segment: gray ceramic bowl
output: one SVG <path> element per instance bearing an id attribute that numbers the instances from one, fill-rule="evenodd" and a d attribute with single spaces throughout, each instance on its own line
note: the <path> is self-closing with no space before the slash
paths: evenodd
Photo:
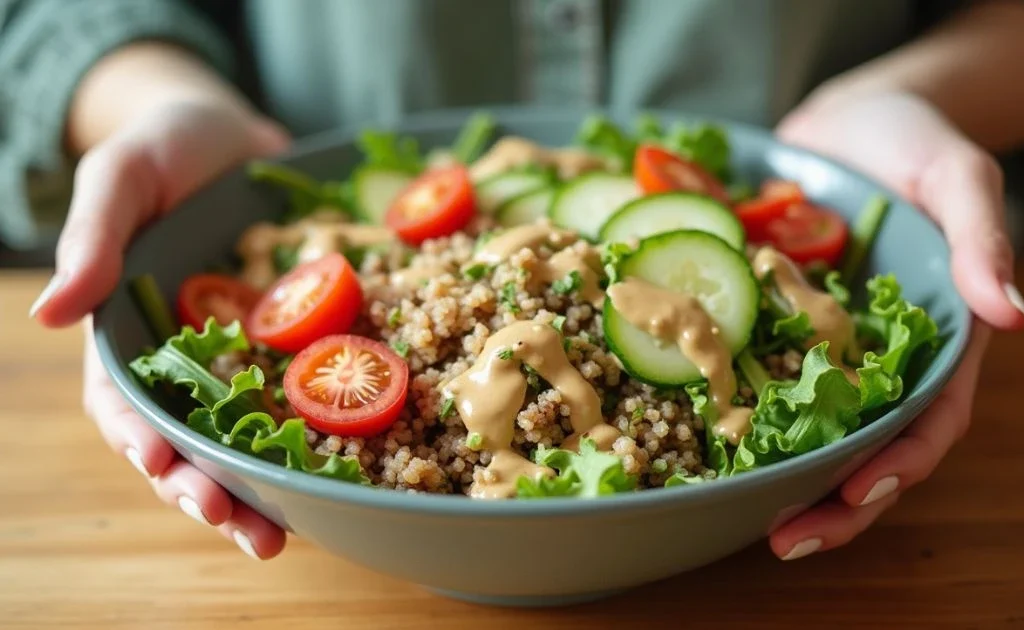
<path id="1" fill-rule="evenodd" d="M 895 437 L 938 394 L 961 358 L 969 332 L 969 313 L 951 283 L 947 246 L 936 227 L 907 204 L 896 199 L 868 263 L 868 272 L 896 272 L 910 299 L 928 307 L 948 338 L 940 353 L 897 408 L 855 434 L 829 447 L 761 470 L 704 485 L 653 490 L 590 501 L 561 500 L 484 502 L 451 496 L 425 496 L 359 487 L 290 471 L 238 453 L 195 434 L 164 409 L 128 370 L 127 363 L 153 341 L 122 283 L 94 319 L 101 356 L 114 381 L 135 408 L 190 461 L 250 505 L 286 529 L 352 561 L 456 597 L 493 604 L 548 605 L 582 601 L 677 574 L 723 558 L 762 538 L 776 524 L 822 498 L 867 458 Z M 184 277 L 226 257 L 239 233 L 252 222 L 272 217 L 283 209 L 282 198 L 249 183 L 239 169 L 188 199 L 178 210 L 140 235 L 128 253 L 124 277 L 153 272 L 165 293 L 171 296 Z M 772 175 L 800 181 L 810 196 L 852 218 L 879 186 L 856 173 L 815 155 L 778 144 L 767 131 L 729 124 L 737 173 L 753 182 Z M 359 158 L 350 133 L 336 133 L 310 138 L 282 161 L 322 178 L 344 176 Z M 570 142 L 584 112 L 511 109 L 495 112 L 503 130 L 556 146 Z M 399 130 L 415 135 L 426 148 L 451 141 L 467 112 L 445 112 L 412 119 Z"/>

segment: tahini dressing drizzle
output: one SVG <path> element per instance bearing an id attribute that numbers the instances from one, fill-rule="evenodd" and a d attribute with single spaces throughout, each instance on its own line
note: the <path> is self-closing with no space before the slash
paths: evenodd
<path id="1" fill-rule="evenodd" d="M 515 418 L 525 402 L 527 383 L 520 366 L 527 364 L 561 394 L 562 401 L 570 410 L 570 419 L 574 432 L 563 444 L 562 448 L 575 448 L 582 436 L 593 437 L 600 448 L 608 449 L 619 434 L 614 428 L 604 423 L 598 394 L 569 361 L 563 349 L 561 336 L 552 326 L 531 321 L 520 321 L 502 328 L 489 338 L 480 356 L 472 367 L 443 386 L 443 393 L 454 398 L 456 408 L 468 430 L 481 436 L 481 448 L 492 451 L 492 460 L 486 471 L 484 480 L 478 480 L 469 491 L 474 498 L 507 498 L 516 494 L 516 481 L 520 476 L 535 477 L 539 474 L 551 474 L 550 470 L 534 464 L 514 451 L 512 445 Z"/>
<path id="2" fill-rule="evenodd" d="M 543 219 L 533 223 L 511 228 L 499 234 L 483 245 L 473 256 L 476 261 L 495 265 L 525 248 L 534 249 L 544 245 L 562 249 L 551 255 L 548 259 L 539 261 L 531 276 L 541 282 L 550 283 L 565 279 L 573 272 L 579 273 L 580 282 L 577 291 L 579 296 L 590 303 L 596 308 L 600 308 L 604 300 L 604 293 L 600 287 L 600 277 L 597 270 L 600 266 L 600 257 L 596 249 L 588 243 L 579 240 L 574 232 L 554 227 L 549 221 Z"/>
<path id="3" fill-rule="evenodd" d="M 377 226 L 342 223 L 335 212 L 326 212 L 313 215 L 290 225 L 281 226 L 266 222 L 257 223 L 249 227 L 241 236 L 235 249 L 243 261 L 242 279 L 255 288 L 266 289 L 278 277 L 272 258 L 276 246 L 299 247 L 297 254 L 299 263 L 312 261 L 322 257 L 328 253 L 342 251 L 345 246 L 364 247 L 393 241 L 396 237 L 389 229 Z"/>
<path id="4" fill-rule="evenodd" d="M 561 179 L 570 179 L 588 171 L 607 170 L 612 166 L 607 159 L 579 149 L 571 148 L 546 148 L 520 137 L 508 136 L 497 141 L 492 148 L 471 165 L 470 170 L 471 177 L 474 181 L 479 182 L 492 176 L 517 168 L 527 166 L 553 167 Z"/>
<path id="5" fill-rule="evenodd" d="M 803 274 L 790 259 L 771 247 L 764 247 L 756 254 L 753 264 L 755 274 L 760 278 L 771 275 L 779 295 L 797 312 L 806 312 L 814 332 L 805 344 L 808 349 L 824 341 L 829 341 L 828 356 L 833 364 L 843 370 L 849 380 L 856 386 L 860 380 L 855 370 L 845 366 L 844 357 L 858 355 L 854 322 L 849 313 L 829 293 L 820 291 L 809 284 Z"/>
<path id="6" fill-rule="evenodd" d="M 659 339 L 676 343 L 681 351 L 698 369 L 708 382 L 708 394 L 718 413 L 718 418 L 711 430 L 736 445 L 751 428 L 752 409 L 732 405 L 732 400 L 737 392 L 737 382 L 732 366 L 732 354 L 719 333 L 718 327 L 695 297 L 662 288 L 640 279 L 631 277 L 608 287 L 608 295 L 617 311 L 632 325 Z"/>

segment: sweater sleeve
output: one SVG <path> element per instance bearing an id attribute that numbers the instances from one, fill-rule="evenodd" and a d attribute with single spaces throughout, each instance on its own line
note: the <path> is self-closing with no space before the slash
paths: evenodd
<path id="1" fill-rule="evenodd" d="M 64 128 L 70 102 L 78 83 L 93 64 L 110 51 L 136 40 L 153 39 L 173 42 L 195 51 L 221 72 L 231 73 L 233 60 L 230 47 L 214 28 L 184 3 L 173 0 L 0 0 L 0 240 L 13 247 L 31 247 L 37 242 L 39 234 L 28 197 L 28 177 L 34 173 L 53 173 L 69 166 L 63 150 Z"/>

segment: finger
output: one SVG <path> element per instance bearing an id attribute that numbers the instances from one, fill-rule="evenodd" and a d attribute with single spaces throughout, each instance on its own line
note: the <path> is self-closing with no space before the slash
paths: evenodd
<path id="1" fill-rule="evenodd" d="M 959 141 L 953 143 L 927 166 L 918 182 L 917 197 L 922 205 L 941 225 L 952 250 L 952 272 L 957 288 L 973 311 L 990 324 L 1000 328 L 1024 328 L 1024 301 L 1013 284 L 1013 252 L 1007 234 L 1003 196 L 1003 179 L 1000 167 L 992 156 L 970 143 Z"/>
<path id="2" fill-rule="evenodd" d="M 864 507 L 852 507 L 837 501 L 828 501 L 818 505 L 783 525 L 770 535 L 769 543 L 774 554 L 784 560 L 795 560 L 817 552 L 823 551 L 844 545 L 866 529 L 887 509 L 898 501 L 898 494 L 891 494 L 883 499 Z"/>
<path id="3" fill-rule="evenodd" d="M 189 463 L 182 459 L 178 459 L 160 476 L 152 480 L 152 486 L 157 495 L 165 502 L 180 509 L 186 514 L 202 524 L 215 526 L 225 523 L 232 516 L 233 502 L 231 495 L 215 482 Z"/>
<path id="4" fill-rule="evenodd" d="M 122 455 L 145 477 L 156 477 L 164 473 L 177 456 L 173 447 L 136 414 L 110 380 L 102 366 L 92 338 L 91 326 L 86 325 L 86 344 L 84 366 L 84 407 L 96 423 L 104 439 L 113 450 Z"/>
<path id="5" fill-rule="evenodd" d="M 113 290 L 120 276 L 122 268 L 122 251 L 136 228 L 150 219 L 156 211 L 158 200 L 157 178 L 147 153 L 137 145 L 125 142 L 112 142 L 93 150 L 84 157 L 77 169 L 74 184 L 75 191 L 66 223 L 57 247 L 56 270 L 53 278 L 29 313 L 46 326 L 64 326 L 76 322 L 89 312 Z"/>
<path id="6" fill-rule="evenodd" d="M 259 560 L 266 560 L 277 556 L 284 548 L 286 541 L 286 535 L 282 529 L 262 516 L 250 507 L 236 499 L 230 520 L 217 528 L 225 537 L 232 541 L 249 556 Z"/>
<path id="7" fill-rule="evenodd" d="M 976 323 L 970 347 L 955 376 L 922 416 L 918 418 L 898 437 L 880 453 L 855 472 L 842 486 L 840 494 L 843 501 L 852 506 L 867 505 L 898 491 L 902 492 L 926 479 L 934 470 L 952 447 L 965 433 L 970 423 L 971 408 L 978 375 L 991 330 L 983 324 Z"/>

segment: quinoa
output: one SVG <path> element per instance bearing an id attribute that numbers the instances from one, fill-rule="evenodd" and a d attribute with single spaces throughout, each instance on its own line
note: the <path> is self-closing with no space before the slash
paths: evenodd
<path id="1" fill-rule="evenodd" d="M 407 404 L 395 424 L 386 432 L 372 438 L 338 437 L 306 429 L 307 442 L 318 453 L 356 457 L 374 485 L 410 492 L 467 494 L 474 480 L 485 478 L 492 453 L 469 448 L 467 430 L 455 410 L 442 417 L 445 402 L 440 386 L 470 368 L 491 334 L 515 321 L 532 320 L 561 327 L 567 358 L 602 399 L 604 420 L 623 434 L 612 444 L 612 452 L 621 458 L 626 473 L 637 476 L 639 488 L 661 487 L 669 476 L 680 472 L 712 478 L 716 473 L 704 466 L 702 454 L 704 423 L 682 389 L 662 390 L 631 378 L 604 342 L 601 313 L 574 292 L 563 296 L 534 276 L 539 263 L 553 254 L 549 248 L 523 249 L 496 266 L 470 270 L 477 237 L 491 227 L 488 217 L 479 217 L 463 232 L 424 242 L 417 252 L 367 253 L 358 269 L 364 294 L 363 312 L 352 332 L 408 349 L 405 357 L 410 369 Z M 526 458 L 538 447 L 557 447 L 572 432 L 568 406 L 562 403 L 561 393 L 532 374 L 525 403 L 514 420 L 513 449 Z M 234 354 L 216 359 L 214 372 L 223 378 L 257 361 L 267 371 L 268 390 L 274 391 L 283 376 L 258 352 L 254 355 Z M 791 351 L 766 357 L 765 364 L 773 378 L 789 378 L 799 374 L 801 353 Z M 399 283 L 395 271 L 423 272 L 423 281 Z M 754 405 L 754 392 L 744 385 L 738 393 L 747 405 Z M 292 411 L 286 401 L 272 409 L 274 417 L 283 417 Z"/>

